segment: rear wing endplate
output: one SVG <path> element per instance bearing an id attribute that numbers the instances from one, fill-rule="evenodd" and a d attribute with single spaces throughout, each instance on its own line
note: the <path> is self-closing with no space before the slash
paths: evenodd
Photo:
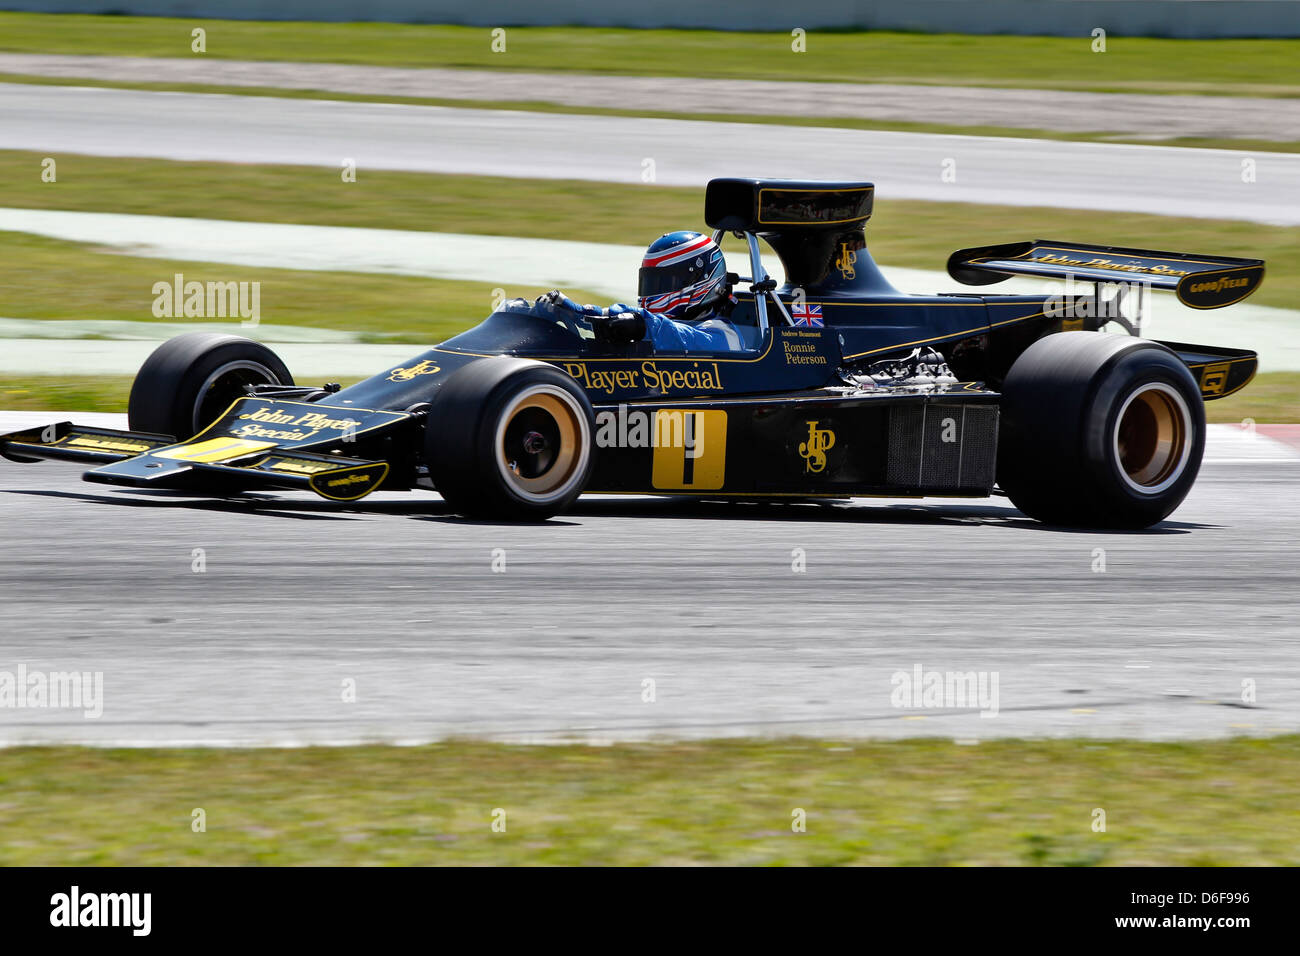
<path id="1" fill-rule="evenodd" d="M 1191 372 L 1199 385 L 1202 397 L 1206 401 L 1220 399 L 1233 394 L 1245 387 L 1255 376 L 1258 366 L 1258 356 L 1254 351 L 1165 341 L 1158 342 L 1172 350 Z"/>
<path id="2" fill-rule="evenodd" d="M 1263 260 L 1133 249 L 1040 239 L 959 250 L 948 258 L 948 272 L 954 279 L 969 285 L 991 284 L 1016 275 L 1068 278 L 1085 282 L 1144 284 L 1153 288 L 1174 290 L 1181 303 L 1195 309 L 1220 308 L 1243 300 L 1260 286 L 1265 270 Z"/>

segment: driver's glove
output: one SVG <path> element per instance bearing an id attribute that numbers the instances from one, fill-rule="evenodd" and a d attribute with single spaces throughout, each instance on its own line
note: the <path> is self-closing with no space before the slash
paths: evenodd
<path id="1" fill-rule="evenodd" d="M 627 311 L 616 312 L 611 310 L 608 314 L 589 317 L 597 341 L 612 344 L 630 344 L 644 339 L 646 332 L 645 318 L 637 312 Z"/>
<path id="2" fill-rule="evenodd" d="M 556 309 L 562 309 L 579 313 L 585 312 L 584 308 L 566 296 L 558 290 L 552 290 L 537 298 L 536 307 L 541 310 L 552 311 Z"/>

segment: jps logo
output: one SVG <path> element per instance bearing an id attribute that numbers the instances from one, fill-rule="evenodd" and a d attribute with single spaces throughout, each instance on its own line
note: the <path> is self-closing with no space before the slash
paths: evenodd
<path id="1" fill-rule="evenodd" d="M 826 452 L 835 445 L 835 433 L 829 429 L 817 429 L 818 421 L 810 421 L 807 440 L 799 445 L 799 454 L 806 460 L 806 470 L 811 473 L 820 473 L 825 469 L 827 462 Z"/>
<path id="2" fill-rule="evenodd" d="M 396 368 L 388 375 L 388 380 L 394 382 L 402 382 L 409 381 L 420 375 L 434 374 L 440 371 L 440 367 L 430 361 L 426 360 L 408 368 Z"/>
<path id="3" fill-rule="evenodd" d="M 835 260 L 835 265 L 845 280 L 851 280 L 855 278 L 855 273 L 854 266 L 856 259 L 856 252 L 846 243 L 841 243 L 841 251 L 839 257 Z"/>
<path id="4" fill-rule="evenodd" d="M 1218 363 L 1220 364 L 1209 365 L 1204 368 L 1201 379 L 1201 390 L 1204 395 L 1218 395 L 1222 393 L 1226 385 L 1231 363 Z"/>

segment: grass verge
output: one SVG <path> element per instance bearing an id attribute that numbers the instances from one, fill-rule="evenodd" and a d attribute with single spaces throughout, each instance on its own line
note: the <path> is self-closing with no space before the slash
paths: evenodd
<path id="1" fill-rule="evenodd" d="M 125 413 L 133 377 L 104 375 L 37 375 L 0 373 L 0 409 L 21 411 L 38 410 Z"/>
<path id="2" fill-rule="evenodd" d="M 328 168 L 187 162 L 66 155 L 57 157 L 57 183 L 41 182 L 43 153 L 0 150 L 0 206 L 402 229 L 639 244 L 674 228 L 703 228 L 703 188 L 359 170 L 356 183 L 343 183 L 338 170 Z M 1251 302 L 1289 308 L 1300 302 L 1300 229 L 1235 221 L 1180 218 L 1121 212 L 892 200 L 884 183 L 867 234 L 875 258 L 888 265 L 940 270 L 954 249 L 1046 235 L 1087 242 L 1268 259 L 1269 275 Z M 393 282 L 388 277 L 372 277 L 377 284 Z"/>
<path id="3" fill-rule="evenodd" d="M 495 309 L 495 286 L 482 283 L 381 274 L 291 270 L 148 258 L 98 251 L 86 245 L 22 233 L 0 233 L 0 289 L 4 290 L 0 305 L 4 317 L 32 319 L 153 321 L 154 282 L 172 283 L 175 273 L 183 273 L 185 281 L 260 282 L 260 317 L 266 323 L 357 332 L 363 342 L 428 344 L 441 341 L 479 322 Z M 508 296 L 534 297 L 548 290 L 529 286 L 502 287 Z M 584 301 L 597 301 L 595 294 L 572 289 Z M 184 318 L 162 318 L 158 321 L 185 322 Z M 231 319 L 232 331 L 238 332 L 238 319 Z"/>
<path id="4" fill-rule="evenodd" d="M 0 751 L 0 865 L 302 864 L 494 864 L 1255 865 L 1300 863 L 1300 822 L 1292 798 L 1300 784 L 1300 737 L 1173 743 L 1087 740 L 995 741 L 967 747 L 940 740 L 834 743 L 805 740 L 741 740 L 645 745 L 531 747 L 456 741 L 414 748 L 367 747 L 284 750 L 112 750 L 29 748 Z M 792 832 L 792 820 L 797 809 L 806 812 L 806 833 Z M 206 832 L 192 831 L 195 808 L 205 811 Z M 1092 830 L 1096 808 L 1106 811 L 1106 832 Z M 496 811 L 504 811 L 505 833 L 491 827 Z"/>
<path id="5" fill-rule="evenodd" d="M 128 376 L 34 375 L 0 373 L 0 409 L 20 410 L 125 412 L 132 378 Z M 1211 423 L 1238 424 L 1248 417 L 1260 424 L 1280 424 L 1300 422 L 1300 373 L 1290 372 L 1261 373 L 1247 388 L 1235 395 L 1206 403 L 1207 421 Z M 343 385 L 352 384 L 353 379 L 338 379 Z"/>
<path id="6" fill-rule="evenodd" d="M 1272 372 L 1259 374 L 1245 389 L 1233 395 L 1206 403 L 1207 421 L 1211 423 L 1240 423 L 1249 417 L 1261 424 L 1283 424 L 1300 422 L 1300 372 Z"/>
<path id="7" fill-rule="evenodd" d="M 1243 151 L 1300 152 L 1300 141 L 1229 137 L 1151 136 L 1119 131 L 1059 131 L 1036 128 L 891 121 L 851 117 L 753 114 L 742 112 L 696 112 L 590 107 L 533 101 L 477 100 L 350 93 L 330 90 L 302 90 L 273 87 L 138 82 L 93 78 L 69 78 L 0 73 L 0 82 L 60 86 L 87 86 L 112 89 L 181 92 L 386 103 L 460 108 L 518 110 L 551 113 L 655 118 L 791 126 L 819 127 L 974 136 L 1005 137 L 1219 149 Z"/>
<path id="8" fill-rule="evenodd" d="M 193 28 L 206 29 L 206 58 L 620 74 L 850 82 L 888 82 L 1023 87 L 1076 90 L 1225 95 L 1300 96 L 1293 65 L 1300 57 L 1300 39 L 1232 39 L 1198 40 L 1109 36 L 1105 53 L 1093 53 L 1091 37 L 981 36 L 876 32 L 811 32 L 804 53 L 793 52 L 791 33 L 560 27 L 508 27 L 505 52 L 493 53 L 489 28 L 440 25 L 270 22 L 0 13 L 0 52 L 190 57 Z"/>
<path id="9" fill-rule="evenodd" d="M 52 375 L 0 373 L 0 409 L 15 411 L 126 413 L 133 375 Z M 360 381 L 361 377 L 334 376 L 330 379 L 345 387 Z M 375 372 L 382 370 L 377 364 Z M 299 384 L 314 384 L 308 381 Z"/>

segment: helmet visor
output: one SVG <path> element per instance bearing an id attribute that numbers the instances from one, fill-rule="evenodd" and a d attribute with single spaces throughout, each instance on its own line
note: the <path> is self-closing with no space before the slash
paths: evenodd
<path id="1" fill-rule="evenodd" d="M 638 297 L 645 298 L 678 291 L 703 280 L 709 275 L 710 269 L 707 263 L 696 267 L 692 258 L 684 263 L 662 266 L 642 267 L 639 272 Z"/>

